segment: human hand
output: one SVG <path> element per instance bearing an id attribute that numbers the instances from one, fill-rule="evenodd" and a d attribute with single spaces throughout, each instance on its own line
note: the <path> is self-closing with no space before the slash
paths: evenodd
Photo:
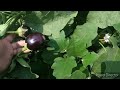
<path id="1" fill-rule="evenodd" d="M 10 65 L 12 61 L 13 56 L 20 52 L 21 52 L 22 48 L 22 47 L 26 45 L 25 41 L 23 40 L 16 42 L 12 43 L 12 42 L 15 37 L 16 36 L 12 34 L 10 35 L 9 35 L 5 38 L 0 40 L 0 73 L 4 72 Z"/>

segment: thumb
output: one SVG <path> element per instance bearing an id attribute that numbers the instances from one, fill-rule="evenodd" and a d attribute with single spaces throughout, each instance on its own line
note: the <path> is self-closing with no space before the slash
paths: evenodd
<path id="1" fill-rule="evenodd" d="M 20 46 L 26 46 L 28 44 L 24 42 L 26 41 L 25 40 L 21 40 L 16 43 Z"/>

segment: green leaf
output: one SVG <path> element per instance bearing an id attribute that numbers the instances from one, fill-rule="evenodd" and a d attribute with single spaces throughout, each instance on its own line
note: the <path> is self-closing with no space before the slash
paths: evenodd
<path id="1" fill-rule="evenodd" d="M 67 47 L 67 52 L 69 56 L 77 56 L 82 57 L 88 53 L 88 50 L 86 48 L 92 45 L 91 41 L 97 36 L 97 28 L 95 24 L 89 23 L 85 23 L 84 25 L 80 25 L 76 27 L 75 31 L 71 37 L 68 48 Z"/>
<path id="2" fill-rule="evenodd" d="M 50 35 L 52 34 L 51 40 L 50 40 L 49 44 L 51 47 L 55 47 L 56 49 L 56 51 L 61 51 L 62 53 L 65 49 L 66 51 L 66 48 L 68 44 L 69 41 L 66 38 L 65 40 L 65 35 L 63 31 L 61 31 L 66 25 L 66 24 L 70 22 L 70 20 L 74 18 L 75 16 L 76 18 L 77 12 L 78 11 L 55 11 L 41 12 L 37 11 L 39 12 L 33 12 L 32 14 L 28 15 L 27 16 L 25 20 L 26 24 L 34 29 L 33 31 L 37 31 L 42 33 L 46 35 Z"/>
<path id="3" fill-rule="evenodd" d="M 77 66 L 75 59 L 72 55 L 71 57 L 64 57 L 66 58 L 59 57 L 54 60 L 55 62 L 53 64 L 51 68 L 54 69 L 53 73 L 53 77 L 54 76 L 58 79 L 65 79 L 63 78 L 71 76 L 72 70 L 73 68 Z"/>
<path id="4" fill-rule="evenodd" d="M 120 23 L 120 18 L 119 20 L 120 15 L 120 12 L 118 11 L 90 11 L 87 17 L 87 22 L 93 23 L 97 25 L 98 27 L 102 28 L 106 28 L 108 26 L 113 26 L 115 24 Z"/>
<path id="5" fill-rule="evenodd" d="M 17 63 L 13 60 L 11 65 L 10 66 L 10 70 L 7 72 L 9 73 L 15 68 L 16 64 Z"/>
<path id="6" fill-rule="evenodd" d="M 77 71 L 73 72 L 69 79 L 86 79 L 86 74 L 79 70 L 75 70 Z"/>
<path id="7" fill-rule="evenodd" d="M 83 66 L 86 67 L 89 65 L 92 65 L 96 60 L 99 56 L 99 55 L 93 52 L 92 53 L 88 53 L 85 57 L 82 58 L 83 62 Z"/>
<path id="8" fill-rule="evenodd" d="M 75 70 L 71 75 L 70 77 L 67 77 L 67 79 L 85 79 L 89 76 L 89 72 L 87 68 L 82 65 L 81 65 L 79 69 Z"/>
<path id="9" fill-rule="evenodd" d="M 17 61 L 18 62 L 20 62 L 18 63 L 24 67 L 26 67 L 30 68 L 29 64 L 22 58 L 18 58 Z"/>
<path id="10" fill-rule="evenodd" d="M 41 11 L 33 11 L 38 18 L 41 19 L 42 17 L 43 16 Z"/>
<path id="11" fill-rule="evenodd" d="M 64 31 L 62 31 L 58 34 L 60 35 L 56 37 L 58 38 L 55 38 L 51 37 L 51 39 L 49 43 L 50 46 L 55 48 L 55 51 L 65 52 L 66 51 L 69 44 L 69 39 L 67 39 L 66 40 Z"/>
<path id="12" fill-rule="evenodd" d="M 59 47 L 59 51 L 62 52 L 66 51 L 69 43 L 69 39 L 67 39 L 66 40 L 64 31 L 61 31 L 59 37 L 55 39 Z"/>
<path id="13" fill-rule="evenodd" d="M 55 16 L 56 18 L 55 11 L 41 11 L 42 15 L 41 21 L 42 20 L 44 24 L 48 22 L 49 21 L 54 19 Z"/>
<path id="14" fill-rule="evenodd" d="M 9 18 L 5 23 L 0 25 L 0 36 L 3 36 L 10 27 L 19 19 L 21 14 L 16 14 L 18 15 L 15 15 Z"/>
<path id="15" fill-rule="evenodd" d="M 58 12 L 56 11 L 47 11 L 45 12 L 41 11 L 43 12 L 39 11 L 35 11 L 33 12 L 29 15 L 26 16 L 25 20 L 26 24 L 32 28 L 33 28 L 33 31 L 37 31 L 42 33 L 46 35 L 50 35 L 53 34 L 53 36 L 57 36 L 59 33 L 59 31 L 63 29 L 70 19 L 76 16 L 77 14 L 77 12 L 72 12 L 71 10 L 70 14 L 68 11 L 61 12 L 63 11 Z"/>
<path id="16" fill-rule="evenodd" d="M 43 23 L 41 19 L 42 15 L 40 11 L 35 11 L 30 14 L 26 15 L 25 19 L 24 19 L 26 24 L 30 27 L 32 28 L 33 32 L 41 32 L 42 34 L 43 30 Z"/>
<path id="17" fill-rule="evenodd" d="M 17 66 L 11 73 L 10 73 L 8 77 L 12 79 L 34 79 L 38 78 L 38 75 L 35 74 L 31 72 L 30 68 L 22 67 L 18 65 Z"/>
<path id="18" fill-rule="evenodd" d="M 118 44 L 118 40 L 115 36 L 114 38 L 114 33 L 113 36 L 111 36 L 109 40 L 110 40 L 110 43 L 111 41 L 114 48 L 118 48 L 117 42 Z"/>
<path id="19" fill-rule="evenodd" d="M 113 26 L 120 34 L 120 23 L 116 23 L 118 24 L 114 24 Z"/>
<path id="20" fill-rule="evenodd" d="M 62 30 L 66 25 L 69 21 L 70 19 L 76 17 L 77 13 L 76 11 L 72 12 L 74 11 L 69 12 L 71 11 L 62 11 L 56 12 L 55 10 L 54 14 L 55 12 L 54 17 L 53 19 L 48 21 L 48 22 L 43 25 L 43 34 L 47 35 L 51 35 L 52 33 L 53 38 L 57 38 L 59 36 L 60 30 Z"/>

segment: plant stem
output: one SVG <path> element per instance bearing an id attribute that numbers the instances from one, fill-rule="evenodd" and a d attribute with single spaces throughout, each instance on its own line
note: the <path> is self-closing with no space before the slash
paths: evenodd
<path id="1" fill-rule="evenodd" d="M 101 42 L 98 43 L 103 47 L 103 49 L 107 52 L 105 48 Z"/>
<path id="2" fill-rule="evenodd" d="M 17 31 L 8 31 L 5 33 L 12 33 L 17 34 Z"/>

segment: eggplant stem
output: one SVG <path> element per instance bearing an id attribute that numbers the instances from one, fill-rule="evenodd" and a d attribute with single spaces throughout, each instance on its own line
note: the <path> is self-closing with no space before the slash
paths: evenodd
<path id="1" fill-rule="evenodd" d="M 8 31 L 5 33 L 12 33 L 10 34 L 14 33 L 12 34 L 18 34 L 17 31 Z"/>

